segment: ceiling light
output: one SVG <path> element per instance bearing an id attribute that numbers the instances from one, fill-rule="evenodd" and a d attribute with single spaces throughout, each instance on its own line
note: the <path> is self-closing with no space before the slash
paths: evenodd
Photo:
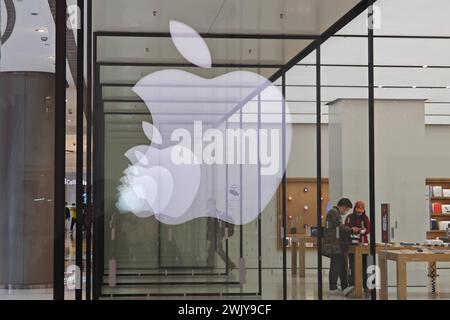
<path id="1" fill-rule="evenodd" d="M 37 32 L 42 33 L 46 33 L 49 31 L 45 28 L 39 28 L 34 30 Z"/>
<path id="2" fill-rule="evenodd" d="M 414 86 L 411 87 L 414 88 L 414 89 L 418 87 L 414 85 Z"/>
<path id="3" fill-rule="evenodd" d="M 48 59 L 53 60 L 55 59 L 55 56 L 48 56 Z"/>
<path id="4" fill-rule="evenodd" d="M 428 65 L 423 65 L 423 68 L 428 68 Z"/>
<path id="5" fill-rule="evenodd" d="M 383 86 L 381 85 L 379 85 L 378 88 L 383 88 Z"/>
<path id="6" fill-rule="evenodd" d="M 446 86 L 447 89 L 450 89 L 450 86 Z"/>

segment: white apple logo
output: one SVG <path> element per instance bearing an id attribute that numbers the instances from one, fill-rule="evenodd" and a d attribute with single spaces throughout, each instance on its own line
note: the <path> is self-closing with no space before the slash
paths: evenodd
<path id="1" fill-rule="evenodd" d="M 162 145 L 162 138 L 159 132 L 154 126 L 147 122 L 143 122 L 143 130 L 147 137 L 152 142 L 152 146 L 136 146 L 127 151 L 125 155 L 132 164 L 124 172 L 124 176 L 121 180 L 122 184 L 119 188 L 119 199 L 117 203 L 119 210 L 133 213 L 137 216 L 142 218 L 154 215 L 168 215 L 175 218 L 182 216 L 192 203 L 198 191 L 200 179 L 200 165 L 174 165 L 171 161 L 173 146 L 160 150 L 153 145 Z M 170 201 L 173 195 L 182 192 L 187 196 L 181 198 L 176 201 Z M 174 182 L 174 176 L 177 176 L 177 183 Z M 183 150 L 188 154 L 191 150 Z"/>
<path id="2" fill-rule="evenodd" d="M 282 123 L 281 108 L 284 99 L 280 90 L 267 79 L 255 73 L 243 70 L 227 73 L 211 79 L 201 77 L 183 70 L 167 69 L 149 74 L 136 84 L 133 90 L 146 104 L 152 115 L 153 125 L 144 122 L 143 130 L 152 142 L 152 146 L 135 146 L 125 154 L 132 164 L 124 172 L 119 191 L 117 206 L 121 212 L 130 212 L 140 217 L 147 217 L 154 214 L 156 219 L 165 224 L 180 224 L 200 217 L 215 216 L 215 211 L 207 211 L 208 199 L 215 198 L 218 210 L 227 213 L 217 218 L 236 224 L 246 224 L 254 220 L 272 199 L 284 175 L 281 154 L 282 130 L 285 130 L 286 160 L 290 157 L 292 134 L 289 106 L 285 103 L 286 123 Z M 212 61 L 208 46 L 196 31 L 181 22 L 170 21 L 170 31 L 173 43 L 184 58 L 205 71 L 211 69 Z M 256 121 L 257 105 L 256 97 L 243 106 L 244 110 L 242 129 L 236 121 L 237 112 L 233 112 L 237 105 L 253 94 L 257 90 L 261 90 L 261 125 Z M 193 160 L 189 162 L 174 161 L 174 153 L 182 153 L 184 158 Z M 231 186 L 240 191 L 226 198 Z M 259 155 L 257 144 L 252 138 L 252 133 L 259 137 Z M 228 129 L 221 120 L 230 115 Z M 180 139 L 179 131 L 188 133 L 188 138 Z M 259 159 L 262 172 L 258 172 L 258 163 L 249 159 Z M 214 161 L 207 161 L 208 152 L 213 155 Z M 235 138 L 229 131 L 242 133 Z M 258 204 L 258 185 L 262 187 Z M 237 204 L 237 200 L 242 201 L 242 212 Z M 162 138 L 161 132 L 167 133 L 167 138 Z"/>

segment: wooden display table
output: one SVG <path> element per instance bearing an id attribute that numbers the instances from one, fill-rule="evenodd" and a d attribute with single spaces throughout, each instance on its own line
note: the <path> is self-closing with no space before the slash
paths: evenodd
<path id="1" fill-rule="evenodd" d="M 354 292 L 355 298 L 363 298 L 363 255 L 370 255 L 370 246 L 368 245 L 358 244 L 360 245 L 353 245 L 349 246 L 349 254 L 354 254 Z M 396 246 L 384 244 L 376 244 L 376 253 L 380 254 L 379 253 L 383 251 L 390 250 L 403 250 L 412 247 Z"/>
<path id="2" fill-rule="evenodd" d="M 381 251 L 379 254 L 379 263 L 381 278 L 380 299 L 384 300 L 388 300 L 388 279 L 387 260 L 391 260 L 396 262 L 397 274 L 397 300 L 406 300 L 407 296 L 407 270 L 406 268 L 407 262 L 427 262 L 434 267 L 437 262 L 450 262 L 450 250 L 430 250 L 423 248 L 424 252 L 419 252 L 415 250 Z"/>
<path id="3" fill-rule="evenodd" d="M 292 275 L 297 275 L 297 252 L 299 257 L 299 277 L 305 277 L 305 267 L 306 245 L 308 243 L 316 243 L 316 238 L 311 236 L 301 235 L 297 235 L 299 236 L 292 237 L 291 242 L 292 242 L 291 251 L 291 271 Z"/>

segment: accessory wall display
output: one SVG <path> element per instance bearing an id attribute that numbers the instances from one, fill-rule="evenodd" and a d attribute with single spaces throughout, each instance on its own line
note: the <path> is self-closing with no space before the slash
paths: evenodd
<path id="1" fill-rule="evenodd" d="M 443 238 L 447 236 L 447 231 L 439 227 L 439 223 L 450 220 L 450 178 L 427 178 L 425 183 L 426 185 L 425 197 L 429 208 L 427 214 L 430 220 L 429 228 L 426 238 L 431 239 Z"/>
<path id="2" fill-rule="evenodd" d="M 317 180 L 313 178 L 287 178 L 286 183 L 286 215 L 287 237 L 306 235 L 311 235 L 311 228 L 317 225 Z M 329 201 L 329 188 L 328 179 L 322 179 L 322 210 L 323 224 L 327 211 L 327 204 Z M 278 240 L 281 239 L 282 219 L 281 192 L 281 186 L 278 192 Z M 279 242 L 279 248 L 283 247 L 281 240 Z"/>

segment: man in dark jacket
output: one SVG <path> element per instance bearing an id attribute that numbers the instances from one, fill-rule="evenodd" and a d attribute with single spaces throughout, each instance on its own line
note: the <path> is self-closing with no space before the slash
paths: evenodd
<path id="1" fill-rule="evenodd" d="M 342 216 L 345 216 L 353 206 L 350 200 L 346 198 L 342 198 L 335 207 L 334 207 L 327 213 L 323 238 L 323 243 L 322 254 L 330 258 L 329 285 L 330 294 L 336 294 L 340 293 L 337 286 L 338 279 L 340 280 L 341 290 L 347 296 L 353 292 L 354 288 L 348 285 L 347 273 L 346 256 L 348 251 L 348 247 L 351 242 L 351 234 L 355 234 L 359 232 L 359 228 L 352 228 L 343 224 Z"/>

